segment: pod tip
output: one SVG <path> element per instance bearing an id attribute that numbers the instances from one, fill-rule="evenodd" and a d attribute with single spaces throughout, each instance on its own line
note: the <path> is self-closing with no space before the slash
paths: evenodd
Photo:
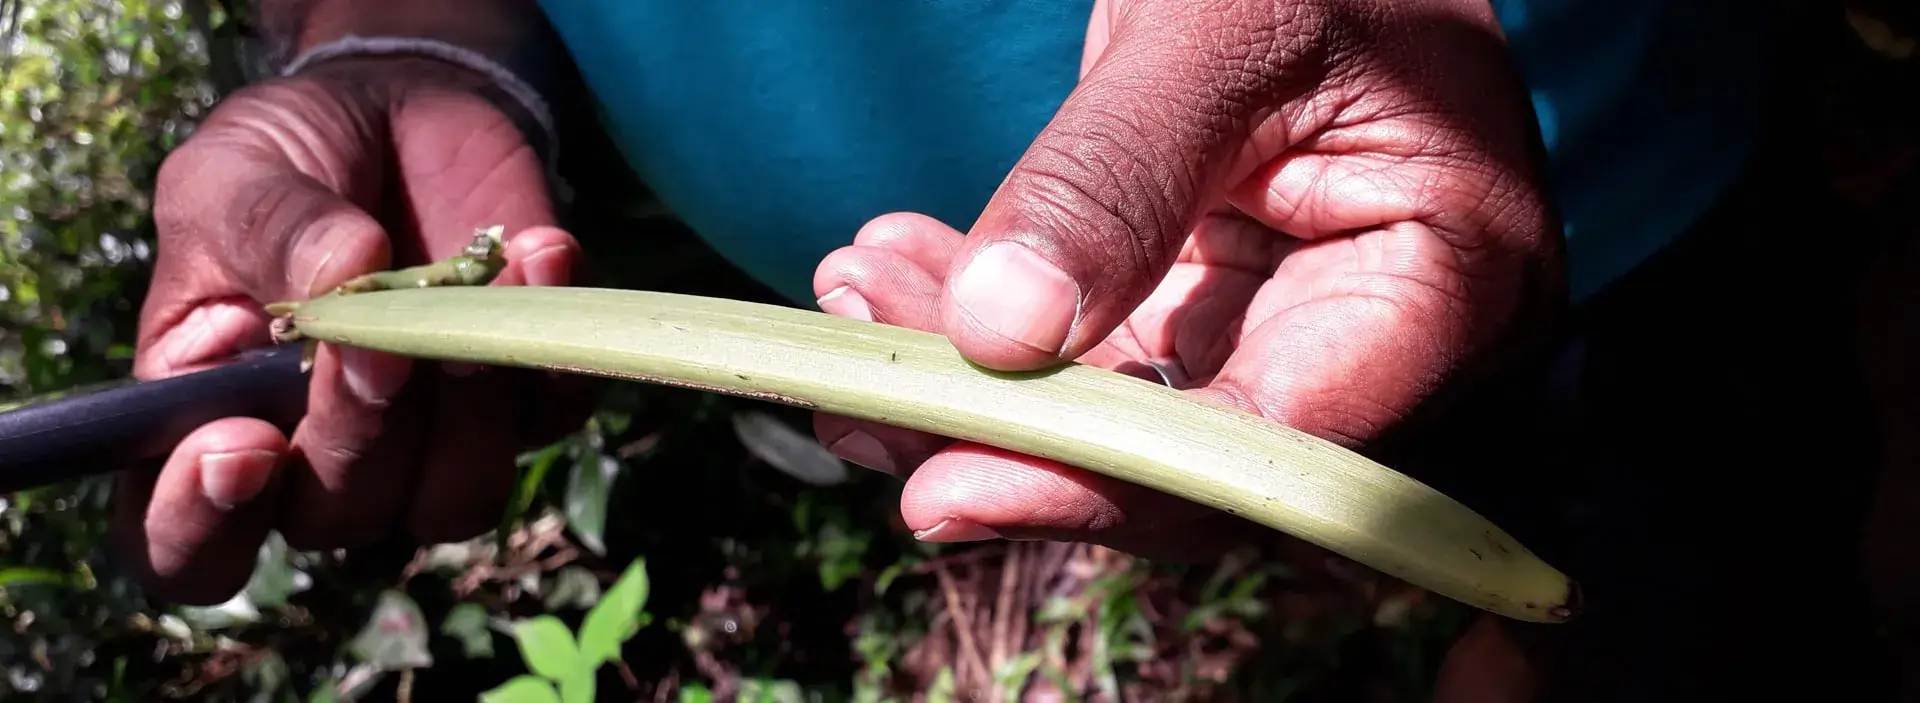
<path id="1" fill-rule="evenodd" d="M 1579 583 L 1570 581 L 1567 593 L 1563 603 L 1551 606 L 1548 610 L 1549 614 L 1559 621 L 1564 622 L 1574 619 L 1582 613 L 1584 606 L 1583 592 Z"/>

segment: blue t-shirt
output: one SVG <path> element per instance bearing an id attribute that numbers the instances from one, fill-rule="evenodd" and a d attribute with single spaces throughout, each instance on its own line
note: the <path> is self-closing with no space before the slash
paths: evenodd
<path id="1" fill-rule="evenodd" d="M 827 3 L 742 0 L 544 0 L 545 11 L 598 99 L 606 125 L 632 167 L 687 224 L 732 262 L 797 302 L 810 305 L 815 264 L 873 217 L 893 211 L 922 212 L 966 232 L 1002 179 L 1075 85 L 1092 0 L 835 0 Z M 1569 243 L 1569 273 L 1576 298 L 1583 298 L 1643 260 L 1692 223 L 1737 174 L 1755 130 L 1758 29 L 1740 25 L 1759 13 L 1703 0 L 1492 0 L 1536 106 Z"/>

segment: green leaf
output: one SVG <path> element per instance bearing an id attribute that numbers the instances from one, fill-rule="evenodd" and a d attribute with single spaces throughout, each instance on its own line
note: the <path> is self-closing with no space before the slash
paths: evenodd
<path id="1" fill-rule="evenodd" d="M 700 683 L 691 683 L 681 689 L 678 696 L 679 703 L 712 703 L 713 695 L 710 689 Z"/>
<path id="2" fill-rule="evenodd" d="M 1039 667 L 1042 662 L 1041 653 L 1036 651 L 1029 651 L 1005 663 L 1000 670 L 996 672 L 996 678 L 1005 694 L 1004 700 L 1010 703 L 1017 703 L 1020 692 L 1024 690 L 1033 674 Z"/>
<path id="3" fill-rule="evenodd" d="M 483 703 L 562 703 L 560 696 L 549 682 L 532 675 L 520 675 L 507 681 L 500 686 L 481 694 L 480 699 Z"/>
<path id="4" fill-rule="evenodd" d="M 650 586 L 644 558 L 637 558 L 629 565 L 622 575 L 585 617 L 581 630 L 581 656 L 596 667 L 605 662 L 619 660 L 622 645 L 645 624 L 642 611 L 648 599 Z"/>
<path id="5" fill-rule="evenodd" d="M 441 627 L 443 633 L 461 642 L 465 656 L 470 659 L 491 658 L 494 653 L 492 636 L 487 623 L 488 616 L 484 607 L 474 603 L 463 603 L 451 608 Z"/>
<path id="6" fill-rule="evenodd" d="M 562 681 L 574 676 L 584 662 L 571 633 L 563 622 L 551 615 L 544 615 L 516 622 L 514 626 L 514 636 L 523 659 L 531 671 L 552 680 Z"/>
<path id="7" fill-rule="evenodd" d="M 524 661 L 533 672 L 558 683 L 560 700 L 564 703 L 592 703 L 595 693 L 594 672 L 599 662 L 581 657 L 572 635 L 562 621 L 550 615 L 543 615 L 515 623 L 514 635 Z"/>
<path id="8" fill-rule="evenodd" d="M 278 608 L 286 605 L 290 596 L 303 590 L 300 580 L 304 575 L 289 561 L 289 553 L 282 537 L 276 532 L 270 534 L 259 554 L 255 572 L 244 591 L 256 607 L 263 609 Z"/>
<path id="9" fill-rule="evenodd" d="M 785 474 L 813 486 L 832 486 L 847 482 L 850 474 L 844 462 L 818 442 L 811 432 L 803 433 L 767 413 L 759 411 L 742 411 L 734 414 L 731 419 L 737 439 L 756 457 Z"/>
<path id="10" fill-rule="evenodd" d="M 620 658 L 620 646 L 646 623 L 640 610 L 645 607 L 651 585 L 647 579 L 647 558 L 634 560 L 593 607 L 580 627 L 580 655 L 591 662 L 591 668 Z"/>
<path id="11" fill-rule="evenodd" d="M 604 534 L 609 493 L 608 486 L 621 467 L 619 460 L 605 454 L 595 452 L 587 455 L 575 464 L 569 478 L 564 507 L 569 529 L 578 536 L 582 544 L 597 555 L 605 555 Z"/>
<path id="12" fill-rule="evenodd" d="M 895 581 L 910 568 L 920 564 L 923 560 L 914 555 L 905 555 L 877 575 L 873 588 L 876 596 L 884 596 L 890 589 Z"/>
<path id="13" fill-rule="evenodd" d="M 512 526 L 527 512 L 552 466 L 569 447 L 570 440 L 562 440 L 537 451 L 522 455 L 516 461 L 524 467 L 510 501 L 509 507 L 501 516 L 495 534 L 495 546 L 498 553 L 505 553 L 507 540 L 512 531 Z"/>
<path id="14" fill-rule="evenodd" d="M 49 568 L 20 566 L 0 568 L 0 589 L 17 586 L 34 585 L 63 585 L 67 583 L 67 578 L 60 572 Z"/>
<path id="15" fill-rule="evenodd" d="M 584 668 L 559 681 L 562 703 L 594 703 L 595 697 L 596 680 L 591 669 Z"/>

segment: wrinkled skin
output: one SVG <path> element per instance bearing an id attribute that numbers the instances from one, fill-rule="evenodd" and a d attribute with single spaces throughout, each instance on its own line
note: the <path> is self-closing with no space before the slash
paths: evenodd
<path id="1" fill-rule="evenodd" d="M 440 260 L 461 253 L 480 227 L 504 226 L 507 264 L 494 285 L 567 285 L 576 275 L 581 250 L 571 235 L 556 228 L 541 164 L 512 119 L 472 90 L 483 79 L 434 61 L 388 60 L 327 64 L 300 77 L 265 82 L 228 97 L 163 165 L 156 194 L 157 270 L 141 319 L 134 375 L 149 380 L 195 370 L 269 341 L 267 303 L 310 298 L 364 273 Z M 259 419 L 227 418 L 201 427 L 176 447 L 160 472 L 126 471 L 118 491 L 115 530 L 122 554 L 141 570 L 156 595 L 181 603 L 219 603 L 243 587 L 265 533 L 276 528 L 297 549 L 360 547 L 398 531 L 428 543 L 469 538 L 491 529 L 511 493 L 516 452 L 571 428 L 589 412 L 588 380 L 432 364 L 322 344 L 311 372 L 308 414 L 290 438 Z"/>

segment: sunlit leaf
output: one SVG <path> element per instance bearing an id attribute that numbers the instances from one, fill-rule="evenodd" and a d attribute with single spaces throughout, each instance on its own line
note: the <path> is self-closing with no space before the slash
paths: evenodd
<path id="1" fill-rule="evenodd" d="M 1024 690 L 1032 676 L 1042 662 L 1041 653 L 1036 651 L 1028 651 L 1008 661 L 995 673 L 995 677 L 1005 694 L 1004 703 L 1014 703 L 1019 700 L 1018 693 Z"/>
<path id="2" fill-rule="evenodd" d="M 627 568 L 622 575 L 585 617 L 581 630 L 581 655 L 594 666 L 619 659 L 622 646 L 637 630 L 646 624 L 643 611 L 649 596 L 650 584 L 644 559 L 636 559 Z"/>
<path id="3" fill-rule="evenodd" d="M 561 680 L 574 675 L 580 667 L 581 656 L 571 633 L 563 622 L 551 615 L 543 615 L 515 622 L 513 628 L 514 636 L 522 657 L 531 671 L 550 679 Z"/>
<path id="4" fill-rule="evenodd" d="M 12 587 L 31 585 L 63 585 L 67 583 L 67 577 L 59 571 L 42 567 L 33 567 L 20 566 L 0 568 L 0 589 Z"/>
<path id="5" fill-rule="evenodd" d="M 562 703 L 561 699 L 551 683 L 536 676 L 522 675 L 511 679 L 499 686 L 482 694 L 480 700 L 484 703 Z"/>

